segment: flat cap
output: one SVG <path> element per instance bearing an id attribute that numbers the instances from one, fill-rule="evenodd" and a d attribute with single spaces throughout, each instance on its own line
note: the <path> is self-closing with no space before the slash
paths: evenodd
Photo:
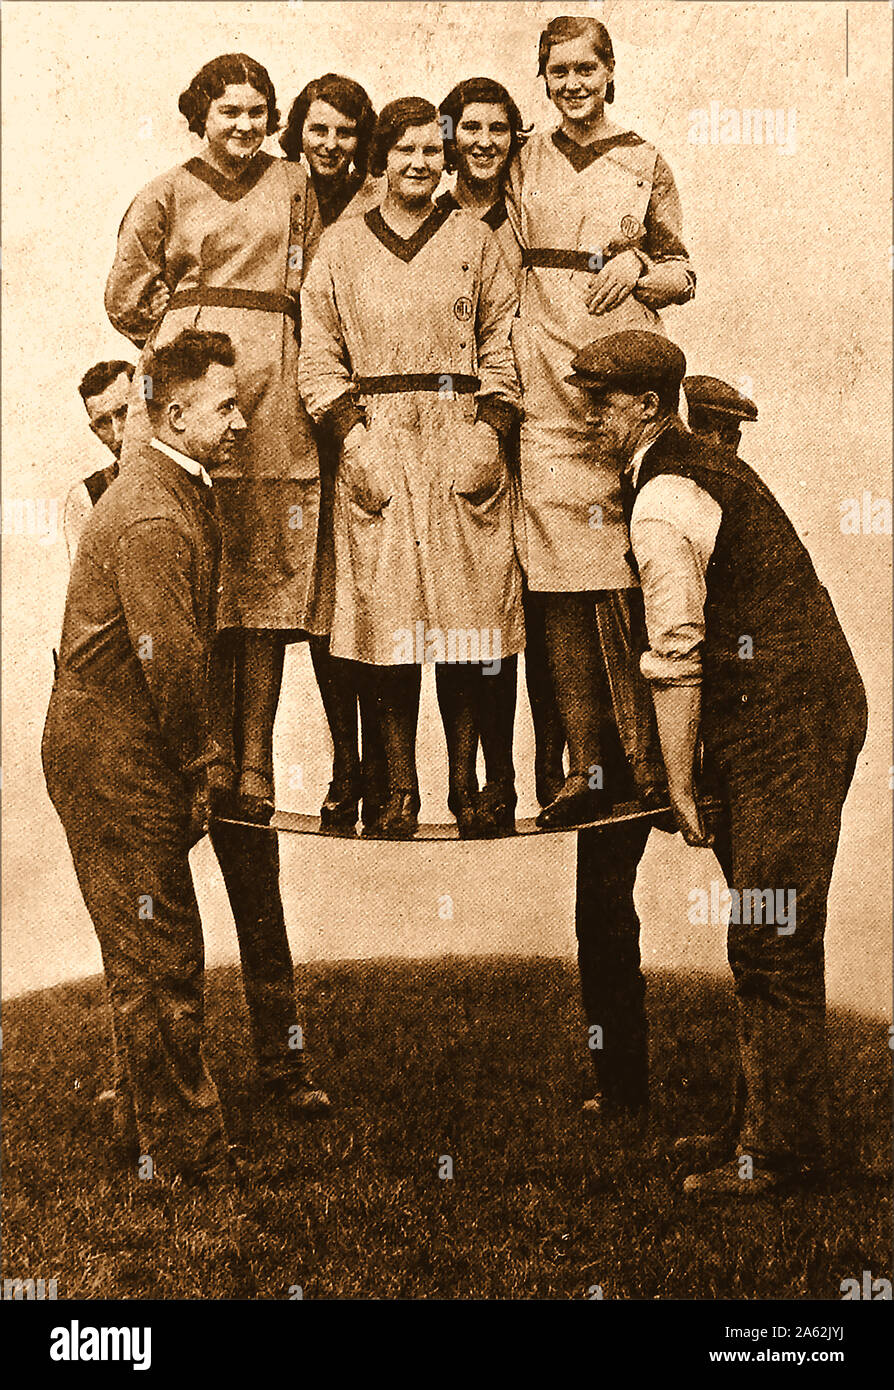
<path id="1" fill-rule="evenodd" d="M 758 407 L 753 401 L 722 380 L 707 376 L 689 376 L 684 378 L 682 384 L 689 411 L 698 410 L 742 420 L 755 421 L 758 417 Z"/>
<path id="2" fill-rule="evenodd" d="M 617 390 L 638 393 L 670 387 L 679 387 L 685 375 L 686 361 L 682 350 L 663 335 L 643 330 L 626 330 L 597 339 L 578 352 L 572 362 L 573 373 L 565 378 L 565 382 L 590 390 Z"/>

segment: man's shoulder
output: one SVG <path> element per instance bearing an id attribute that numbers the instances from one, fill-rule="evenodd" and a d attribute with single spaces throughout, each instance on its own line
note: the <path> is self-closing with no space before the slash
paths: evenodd
<path id="1" fill-rule="evenodd" d="M 127 459 L 114 480 L 99 499 L 94 510 L 96 516 L 108 530 L 120 533 L 139 523 L 153 521 L 166 521 L 186 529 L 185 513 L 181 500 L 168 479 L 163 456 L 146 444 Z"/>

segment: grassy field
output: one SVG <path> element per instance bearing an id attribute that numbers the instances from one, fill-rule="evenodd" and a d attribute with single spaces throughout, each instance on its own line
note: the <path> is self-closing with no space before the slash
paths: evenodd
<path id="1" fill-rule="evenodd" d="M 4 1277 L 57 1278 L 59 1298 L 288 1299 L 296 1290 L 314 1299 L 587 1299 L 599 1285 L 605 1299 L 838 1299 L 842 1279 L 889 1273 L 891 1261 L 890 1183 L 868 1174 L 887 1165 L 891 1060 L 885 1023 L 832 1013 L 830 1029 L 837 1157 L 846 1172 L 822 1191 L 724 1208 L 691 1208 L 652 1146 L 721 1118 L 733 1056 L 732 997 L 726 982 L 650 974 L 654 1117 L 644 1146 L 628 1142 L 610 1158 L 578 1108 L 592 1088 L 573 962 L 548 959 L 447 959 L 431 962 L 338 963 L 301 968 L 302 1009 L 309 1053 L 337 1108 L 332 1120 L 284 1128 L 273 1111 L 251 1112 L 252 1068 L 238 970 L 212 971 L 208 983 L 209 1058 L 233 1133 L 264 1166 L 257 1182 L 233 1200 L 184 1197 L 166 1211 L 134 1203 L 126 1178 L 108 1174 L 92 1099 L 108 1082 L 108 1046 L 101 983 L 95 979 L 10 1001 L 4 1009 Z M 439 1177 L 443 1155 L 452 1158 L 453 1179 Z"/>

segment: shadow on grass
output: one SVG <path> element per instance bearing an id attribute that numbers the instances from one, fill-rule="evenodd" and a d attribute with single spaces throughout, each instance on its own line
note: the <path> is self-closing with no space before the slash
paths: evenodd
<path id="1" fill-rule="evenodd" d="M 315 1073 L 334 1098 L 331 1120 L 290 1127 L 270 1108 L 254 1113 L 251 1050 L 238 970 L 230 967 L 208 973 L 208 1055 L 234 1139 L 247 1143 L 261 1173 L 236 1199 L 190 1197 L 167 1212 L 134 1202 L 128 1179 L 106 1168 L 107 1136 L 93 1102 L 111 1074 L 103 984 L 97 978 L 22 997 L 4 1005 L 4 1276 L 57 1279 L 59 1298 L 589 1298 L 644 1299 L 838 1299 L 843 1279 L 887 1273 L 891 1262 L 890 1184 L 868 1177 L 886 1166 L 890 1120 L 890 1059 L 886 1024 L 833 1010 L 829 1027 L 836 1157 L 848 1176 L 823 1190 L 722 1208 L 693 1209 L 680 1194 L 652 1145 L 721 1122 L 729 1096 L 735 1046 L 732 991 L 724 980 L 662 972 L 649 974 L 653 1116 L 647 1144 L 622 1147 L 605 1167 L 597 1130 L 579 1114 L 592 1085 L 574 963 L 561 959 L 502 958 L 324 963 L 300 968 L 300 1017 Z"/>

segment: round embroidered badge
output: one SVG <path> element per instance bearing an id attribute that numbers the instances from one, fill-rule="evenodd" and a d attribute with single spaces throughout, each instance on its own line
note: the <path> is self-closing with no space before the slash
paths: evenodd
<path id="1" fill-rule="evenodd" d="M 455 302 L 453 308 L 454 314 L 458 321 L 463 322 L 467 322 L 471 320 L 473 316 L 474 308 L 472 300 L 466 296 L 461 296 Z"/>

